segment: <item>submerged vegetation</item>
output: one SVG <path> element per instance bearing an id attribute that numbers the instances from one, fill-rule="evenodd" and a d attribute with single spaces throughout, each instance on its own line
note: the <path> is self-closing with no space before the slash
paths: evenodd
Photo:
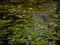
<path id="1" fill-rule="evenodd" d="M 60 40 L 60 6 L 59 8 L 60 2 L 57 0 L 1 0 L 0 3 L 0 45 L 59 45 L 60 43 L 59 44 Z"/>

